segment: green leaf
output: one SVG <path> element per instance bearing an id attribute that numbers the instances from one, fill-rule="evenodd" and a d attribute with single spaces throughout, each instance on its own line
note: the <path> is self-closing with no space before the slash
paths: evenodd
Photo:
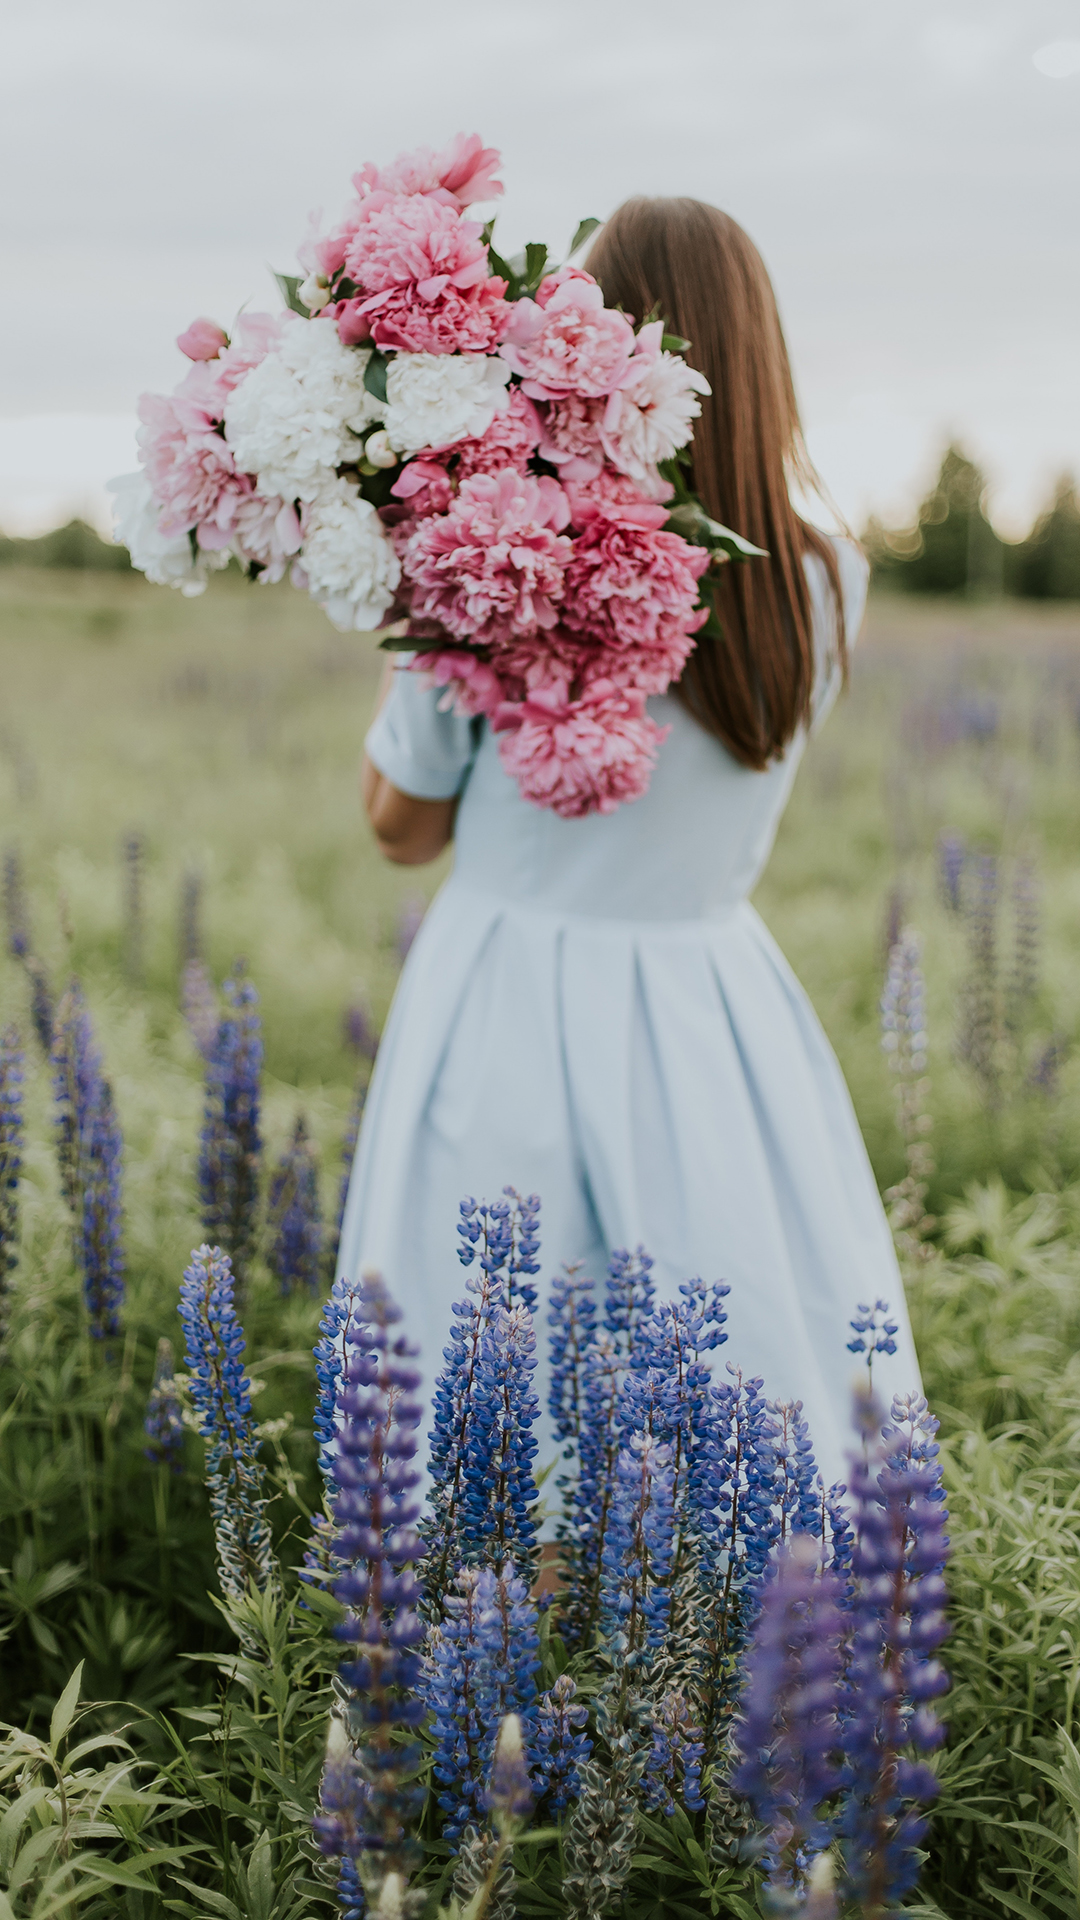
<path id="1" fill-rule="evenodd" d="M 387 377 L 388 357 L 377 349 L 373 349 L 364 374 L 364 387 L 375 399 L 385 404 L 387 400 Z"/>
<path id="2" fill-rule="evenodd" d="M 179 1884 L 187 1888 L 214 1913 L 222 1916 L 224 1920 L 243 1920 L 240 1910 L 235 1903 L 215 1891 L 198 1886 L 183 1876 L 177 1874 L 176 1879 Z"/>
<path id="3" fill-rule="evenodd" d="M 72 1674 L 53 1710 L 50 1723 L 49 1745 L 55 1754 L 72 1721 L 79 1700 L 84 1662 L 80 1662 Z"/>
<path id="4" fill-rule="evenodd" d="M 569 248 L 567 256 L 569 262 L 597 229 L 601 226 L 602 222 L 597 217 L 587 217 L 581 221 L 576 229 Z"/>
<path id="5" fill-rule="evenodd" d="M 279 288 L 286 307 L 305 318 L 310 318 L 309 310 L 300 299 L 298 290 L 301 284 L 301 277 L 274 272 L 273 276 Z"/>
<path id="6" fill-rule="evenodd" d="M 270 1838 L 268 1829 L 264 1828 L 257 1837 L 248 1865 L 247 1874 L 251 1920 L 269 1920 L 274 1900 L 274 1887 Z"/>
<path id="7" fill-rule="evenodd" d="M 676 354 L 686 353 L 692 343 L 687 339 L 677 334 L 664 331 L 661 340 L 661 350 Z"/>
<path id="8" fill-rule="evenodd" d="M 756 557 L 769 557 L 767 550 L 761 549 L 733 530 L 711 519 L 698 501 L 686 497 L 669 510 L 667 526 L 695 543 L 726 554 L 728 558 L 744 560 Z"/>
<path id="9" fill-rule="evenodd" d="M 514 267 L 489 244 L 488 251 L 489 266 L 494 274 L 508 282 L 508 294 L 511 299 L 515 298 L 520 282 L 520 276 L 515 271 Z"/>
<path id="10" fill-rule="evenodd" d="M 525 248 L 523 281 L 525 291 L 530 294 L 537 289 L 547 270 L 548 264 L 548 249 L 545 243 L 528 242 Z"/>

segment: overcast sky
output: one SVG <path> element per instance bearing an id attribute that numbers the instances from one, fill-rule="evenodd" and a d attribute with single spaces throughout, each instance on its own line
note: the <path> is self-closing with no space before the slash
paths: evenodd
<path id="1" fill-rule="evenodd" d="M 134 404 L 140 390 L 171 388 L 184 368 L 172 340 L 197 313 L 229 323 L 239 307 L 277 304 L 267 265 L 289 270 L 311 206 L 338 213 L 359 164 L 474 128 L 504 152 L 507 191 L 498 222 L 503 251 L 533 236 L 562 247 L 582 214 L 603 215 L 631 192 L 688 193 L 725 206 L 757 240 L 775 279 L 813 453 L 847 513 L 904 516 L 926 483 L 946 435 L 957 434 L 990 471 L 998 520 L 1017 531 L 1063 467 L 1080 462 L 1080 0 L 377 0 L 1 0 L 0 177 L 5 181 L 0 318 L 0 524 L 30 528 L 100 504 L 103 479 L 133 463 Z"/>

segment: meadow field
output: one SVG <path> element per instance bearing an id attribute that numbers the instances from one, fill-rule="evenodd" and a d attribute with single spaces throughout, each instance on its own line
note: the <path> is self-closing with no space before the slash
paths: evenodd
<path id="1" fill-rule="evenodd" d="M 370 638 L 338 635 L 302 595 L 222 577 L 193 602 L 125 575 L 0 568 L 0 849 L 24 883 L 30 945 L 53 992 L 79 977 L 113 1087 L 124 1143 L 125 1335 L 107 1367 L 86 1340 L 51 1141 L 49 1067 L 32 1031 L 29 971 L 7 942 L 0 958 L 0 1030 L 14 1021 L 26 1048 L 27 1145 L 20 1188 L 21 1244 L 0 1364 L 0 1711 L 13 1726 L 41 1729 L 78 1659 L 85 1700 L 133 1703 L 136 1751 L 158 1767 L 170 1761 L 163 1715 L 205 1713 L 230 1636 L 209 1596 L 214 1544 L 193 1442 L 186 1472 L 169 1477 L 144 1462 L 142 1420 L 159 1338 L 177 1339 L 177 1285 L 192 1248 L 203 1239 L 195 1171 L 205 1067 L 180 1008 L 183 953 L 198 945 L 218 983 L 241 957 L 258 991 L 266 1051 L 262 1108 L 267 1160 L 277 1159 L 302 1111 L 320 1154 L 323 1217 L 335 1217 L 343 1137 L 362 1061 L 346 1037 L 350 1008 L 380 1027 L 394 990 L 404 932 L 447 868 L 392 869 L 377 856 L 358 805 L 357 764 L 382 661 Z M 931 1120 L 924 1224 L 905 1243 L 905 1269 L 929 1398 L 943 1425 L 953 1538 L 950 1737 L 919 1911 L 960 1919 L 1080 1913 L 1080 1755 L 1072 1744 L 1080 1679 L 1080 1142 L 1080 608 L 874 597 L 846 695 L 808 752 L 755 903 L 808 990 L 845 1070 L 882 1191 L 907 1169 L 879 1013 L 890 949 L 907 926 L 920 935 L 928 1040 L 917 1105 Z M 320 1298 L 281 1289 L 256 1260 L 244 1312 L 283 1557 L 295 1564 L 318 1495 L 311 1411 Z M 150 1890 L 177 1862 L 163 1858 L 115 1893 L 84 1895 L 79 1914 L 215 1913 L 207 1811 L 189 1777 L 170 1843 L 195 1849 L 183 1868 L 195 1898 Z M 225 1810 L 236 1825 L 233 1912 L 259 1920 L 326 1909 L 315 1885 L 256 1895 L 251 1851 L 262 1833 L 234 1790 Z M 720 1895 L 664 1896 L 662 1883 L 634 1913 L 753 1913 Z M 58 1911 L 28 1867 L 9 1911 L 39 1919 Z M 315 1711 L 296 1722 L 308 1787 L 319 1769 Z M 101 1706 L 89 1724 L 116 1727 L 122 1709 Z M 447 1286 L 459 1273 L 447 1220 Z"/>

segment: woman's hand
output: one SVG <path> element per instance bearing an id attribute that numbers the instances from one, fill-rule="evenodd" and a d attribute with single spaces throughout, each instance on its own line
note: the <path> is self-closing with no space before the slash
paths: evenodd
<path id="1" fill-rule="evenodd" d="M 404 793 L 381 774 L 365 755 L 361 766 L 361 791 L 364 805 L 380 851 L 392 863 L 406 865 L 420 865 L 434 860 L 452 840 L 457 799 L 425 800 Z"/>

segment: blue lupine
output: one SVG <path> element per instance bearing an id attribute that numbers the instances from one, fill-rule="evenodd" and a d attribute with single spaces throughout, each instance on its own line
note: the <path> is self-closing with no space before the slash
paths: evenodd
<path id="1" fill-rule="evenodd" d="M 404 964 L 419 931 L 425 915 L 426 903 L 422 895 L 414 893 L 407 895 L 399 910 L 396 931 L 395 944 L 400 963 Z"/>
<path id="2" fill-rule="evenodd" d="M 868 1377 L 872 1378 L 873 1359 L 876 1354 L 894 1355 L 898 1349 L 895 1337 L 898 1331 L 898 1323 L 889 1319 L 889 1303 L 883 1299 L 877 1299 L 872 1306 L 859 1304 L 856 1315 L 849 1321 L 855 1336 L 847 1345 L 849 1352 L 865 1355 Z"/>
<path id="3" fill-rule="evenodd" d="M 337 1485 L 334 1473 L 337 1400 L 339 1386 L 348 1352 L 348 1333 L 358 1315 L 363 1283 L 340 1276 L 334 1283 L 320 1319 L 319 1339 L 314 1351 L 318 1389 L 313 1424 L 318 1450 L 319 1464 L 331 1498 L 337 1493 Z"/>
<path id="4" fill-rule="evenodd" d="M 218 995 L 208 970 L 200 956 L 193 956 L 186 961 L 182 971 L 180 993 L 181 1009 L 191 1037 L 199 1053 L 207 1063 L 212 1059 L 218 1036 L 221 1014 Z"/>
<path id="5" fill-rule="evenodd" d="M 199 1154 L 199 1186 L 204 1228 L 229 1254 L 237 1286 L 243 1286 L 256 1241 L 259 1177 L 262 1146 L 259 1125 L 263 1047 L 256 989 L 239 966 L 223 988 L 227 1008 L 220 1021 L 207 1067 L 205 1113 Z"/>
<path id="6" fill-rule="evenodd" d="M 941 833 L 938 843 L 938 867 L 940 892 L 945 905 L 952 911 L 959 913 L 961 906 L 961 885 L 968 852 L 964 839 L 955 833 Z"/>
<path id="7" fill-rule="evenodd" d="M 420 1756 L 415 1742 L 398 1737 L 416 1727 L 424 1711 L 415 1691 L 421 1672 L 417 1648 L 424 1634 L 416 1611 L 419 1589 L 414 1567 L 423 1550 L 415 1526 L 420 1475 L 415 1466 L 416 1430 L 422 1416 L 414 1346 L 393 1330 L 402 1317 L 377 1276 L 366 1276 L 357 1292 L 354 1315 L 341 1323 L 345 1349 L 336 1382 L 331 1551 L 335 1574 L 333 1593 L 348 1611 L 336 1634 L 355 1650 L 338 1668 L 343 1711 L 340 1733 L 332 1727 L 314 1831 L 322 1852 L 354 1863 L 361 1880 L 380 1883 L 392 1873 L 407 1876 L 419 1856 L 410 1828 L 424 1797 L 412 1778 Z M 345 1873 L 346 1890 L 355 1889 L 355 1877 Z"/>
<path id="8" fill-rule="evenodd" d="M 619 1415 L 622 1366 L 614 1337 L 604 1328 L 587 1349 L 583 1371 L 582 1422 L 578 1440 L 579 1472 L 564 1494 L 564 1512 L 559 1524 L 560 1550 L 569 1578 L 560 1629 L 569 1646 L 590 1646 L 599 1620 L 603 1552 L 612 1503 L 621 1438 Z"/>
<path id="9" fill-rule="evenodd" d="M 845 1797 L 840 1824 L 849 1889 L 867 1913 L 890 1912 L 917 1883 L 920 1846 L 928 1825 L 917 1808 L 935 1797 L 938 1785 L 930 1768 L 903 1755 L 909 1745 L 924 1754 L 934 1751 L 944 1735 L 930 1704 L 948 1685 L 935 1653 L 947 1634 L 943 1572 L 948 1553 L 947 1518 L 934 1420 L 920 1395 L 897 1396 L 887 1425 L 871 1393 L 858 1397 L 855 1414 L 864 1447 L 851 1459 L 855 1541 L 852 1562 L 854 1587 L 842 1725 Z"/>
<path id="10" fill-rule="evenodd" d="M 90 1333 L 96 1340 L 114 1337 L 120 1332 L 120 1311 L 124 1298 L 121 1189 L 123 1144 L 110 1086 L 104 1074 L 89 1015 L 78 984 L 74 981 L 63 997 L 56 1018 L 52 1056 L 55 1103 L 55 1132 L 63 1193 L 73 1216 L 75 1257 L 82 1281 Z"/>
<path id="11" fill-rule="evenodd" d="M 481 1271 L 498 1284 L 499 1291 L 492 1296 L 510 1309 L 519 1299 L 533 1311 L 537 1303 L 537 1290 L 528 1278 L 541 1270 L 538 1262 L 540 1201 L 536 1195 L 524 1197 L 508 1186 L 499 1201 L 489 1203 L 466 1199 L 459 1206 L 459 1258 L 466 1267 L 478 1260 Z"/>
<path id="12" fill-rule="evenodd" d="M 163 1337 L 158 1343 L 153 1381 L 147 1402 L 144 1423 L 145 1442 L 144 1453 L 152 1463 L 179 1472 L 182 1462 L 184 1432 L 180 1397 L 175 1378 L 172 1341 Z"/>
<path id="13" fill-rule="evenodd" d="M 532 1754 L 537 1734 L 536 1673 L 539 1663 L 536 1611 L 525 1584 L 508 1563 L 497 1576 L 491 1567 L 461 1569 L 443 1601 L 443 1621 L 431 1631 L 425 1685 L 435 1740 L 433 1771 L 440 1788 L 439 1805 L 447 1816 L 442 1835 L 455 1844 L 469 1824 L 478 1824 L 486 1811 L 491 1767 L 499 1725 L 509 1712 L 521 1717 L 527 1756 Z"/>
<path id="14" fill-rule="evenodd" d="M 820 1483 L 807 1422 L 802 1416 L 802 1401 L 769 1403 L 769 1412 L 776 1430 L 770 1442 L 775 1461 L 774 1504 L 779 1520 L 779 1538 L 782 1543 L 794 1533 L 821 1534 Z"/>
<path id="15" fill-rule="evenodd" d="M 576 1699 L 576 1684 L 568 1673 L 563 1672 L 540 1700 L 536 1746 L 536 1769 L 553 1812 L 560 1812 L 580 1794 L 580 1771 L 592 1752 L 592 1742 L 584 1730 L 588 1720 L 588 1707 Z"/>
<path id="16" fill-rule="evenodd" d="M 616 1337 L 622 1354 L 628 1359 L 633 1353 L 639 1325 L 653 1310 L 655 1299 L 655 1287 L 651 1277 L 652 1259 L 640 1245 L 633 1255 L 624 1249 L 614 1251 L 608 1264 L 604 1324 L 607 1331 Z"/>
<path id="17" fill-rule="evenodd" d="M 17 1029 L 11 1024 L 0 1036 L 0 1336 L 6 1331 L 10 1308 L 10 1277 L 17 1263 L 19 1235 L 19 1184 L 24 1142 L 23 1102 L 24 1056 Z"/>
<path id="18" fill-rule="evenodd" d="M 674 1540 L 673 1477 L 670 1447 L 645 1433 L 634 1433 L 619 1455 L 613 1496 L 604 1544 L 602 1565 L 601 1618 L 606 1647 L 623 1675 L 637 1674 L 650 1666 L 653 1654 L 664 1642 L 670 1603 L 668 1584 Z"/>
<path id="19" fill-rule="evenodd" d="M 373 1064 L 379 1048 L 379 1034 L 364 1004 L 355 1000 L 346 1008 L 343 1018 L 343 1030 L 346 1043 L 359 1057 Z"/>
<path id="20" fill-rule="evenodd" d="M 285 1296 L 296 1290 L 316 1291 L 319 1284 L 323 1235 L 318 1186 L 318 1165 L 304 1116 L 298 1114 L 291 1142 L 271 1176 L 268 1197 L 270 1234 L 266 1261 Z"/>
<path id="21" fill-rule="evenodd" d="M 678 1689 L 669 1689 L 662 1696 L 650 1716 L 651 1747 L 647 1758 L 643 1783 L 646 1808 L 651 1811 L 659 1811 L 669 1816 L 674 1814 L 676 1792 L 688 1811 L 699 1811 L 705 1805 L 701 1790 L 701 1773 L 705 1746 L 690 1704 Z"/>
<path id="22" fill-rule="evenodd" d="M 188 868 L 182 873 L 178 922 L 178 950 L 181 975 L 190 963 L 202 961 L 204 950 L 202 919 L 203 875 L 197 868 Z"/>
<path id="23" fill-rule="evenodd" d="M 682 1519 L 689 1484 L 699 1456 L 709 1444 L 714 1418 L 710 1366 L 704 1356 L 726 1343 L 724 1300 L 731 1290 L 725 1283 L 681 1282 L 678 1300 L 663 1302 L 638 1320 L 620 1401 L 620 1422 L 624 1432 L 645 1431 L 670 1444 L 675 1478 L 674 1491 L 676 1513 Z"/>
<path id="24" fill-rule="evenodd" d="M 30 984 L 31 993 L 30 1006 L 31 1022 L 45 1058 L 51 1057 L 55 1032 L 56 1009 L 52 989 L 43 963 L 34 954 L 27 954 L 23 962 Z"/>
<path id="25" fill-rule="evenodd" d="M 502 1720 L 498 1729 L 484 1806 L 499 1828 L 504 1829 L 527 1819 L 535 1799 L 528 1768 L 521 1715 L 509 1712 Z"/>
<path id="26" fill-rule="evenodd" d="M 830 1844 L 833 1830 L 820 1809 L 839 1790 L 840 1776 L 835 1760 L 839 1743 L 838 1695 L 844 1622 L 835 1578 L 822 1568 L 820 1543 L 811 1536 L 796 1534 L 779 1550 L 773 1577 L 766 1582 L 746 1664 L 746 1681 L 734 1737 L 742 1759 L 732 1778 L 732 1789 L 749 1799 L 767 1835 L 763 1856 L 770 1891 L 800 1891 L 811 1859 Z"/>
<path id="27" fill-rule="evenodd" d="M 7 848 L 4 853 L 2 891 L 5 928 L 5 943 L 10 957 L 20 961 L 24 960 L 30 952 L 31 941 L 25 887 L 20 856 L 14 848 Z"/>
<path id="28" fill-rule="evenodd" d="M 584 1371 L 587 1353 L 595 1342 L 597 1310 L 594 1283 L 578 1262 L 565 1267 L 552 1281 L 548 1316 L 550 1379 L 548 1405 L 557 1440 L 577 1443 L 585 1414 Z M 569 1458 L 574 1450 L 572 1444 L 563 1456 Z"/>
<path id="29" fill-rule="evenodd" d="M 250 1384 L 242 1362 L 246 1344 L 235 1310 L 233 1273 L 227 1253 L 204 1244 L 194 1251 L 181 1286 L 179 1312 L 184 1329 L 191 1394 L 206 1447 L 206 1472 L 222 1590 L 228 1599 L 243 1599 L 250 1585 L 261 1591 L 272 1583 L 274 1567 L 270 1532 L 266 1517 L 267 1494 L 251 1405 Z"/>

